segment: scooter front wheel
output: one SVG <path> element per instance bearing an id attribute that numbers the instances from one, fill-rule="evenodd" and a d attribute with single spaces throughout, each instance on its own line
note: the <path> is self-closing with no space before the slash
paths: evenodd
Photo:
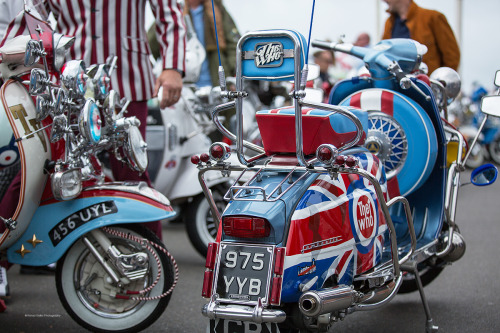
<path id="1" fill-rule="evenodd" d="M 56 285 L 59 297 L 66 310 L 74 320 L 82 326 L 94 332 L 136 332 L 144 329 L 150 325 L 163 313 L 169 302 L 171 294 L 159 299 L 154 298 L 168 291 L 174 283 L 174 270 L 172 260 L 162 251 L 155 246 L 151 246 L 152 252 L 145 250 L 142 243 L 111 234 L 107 235 L 110 241 L 124 255 L 140 252 L 148 253 L 148 265 L 147 272 L 141 277 L 137 279 L 130 279 L 123 289 L 116 285 L 103 267 L 82 240 L 76 241 L 58 263 L 56 274 Z M 133 236 L 139 240 L 144 238 L 164 248 L 163 244 L 150 230 L 138 225 L 127 225 L 113 228 L 113 230 Z M 161 270 L 160 276 L 154 288 L 142 296 L 154 299 L 142 300 L 124 297 L 117 298 L 116 295 L 122 295 L 126 293 L 125 289 L 129 291 L 143 290 L 154 283 L 158 275 L 158 263 L 155 257 L 159 259 Z M 91 240 L 95 247 L 102 256 L 107 257 L 102 248 L 87 233 L 86 238 Z"/>

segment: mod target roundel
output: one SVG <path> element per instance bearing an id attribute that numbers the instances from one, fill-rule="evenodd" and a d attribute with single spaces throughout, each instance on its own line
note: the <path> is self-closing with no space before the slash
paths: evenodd
<path id="1" fill-rule="evenodd" d="M 373 198 L 372 193 L 365 189 L 360 189 L 358 188 L 351 193 L 351 197 L 349 201 L 349 212 L 353 236 L 357 244 L 357 248 L 361 253 L 365 253 L 369 252 L 378 233 L 378 227 L 379 223 L 378 219 L 377 204 L 376 200 Z"/>
<path id="2" fill-rule="evenodd" d="M 357 203 L 355 209 L 355 219 L 357 228 L 357 232 L 360 239 L 362 241 L 369 239 L 374 236 L 376 219 L 375 216 L 375 207 L 373 201 L 369 196 L 363 194 L 363 195 L 358 198 Z"/>
<path id="3" fill-rule="evenodd" d="M 9 144 L 0 147 L 0 168 L 8 167 L 8 166 L 12 165 L 19 160 L 19 151 L 13 135 L 9 143 Z"/>

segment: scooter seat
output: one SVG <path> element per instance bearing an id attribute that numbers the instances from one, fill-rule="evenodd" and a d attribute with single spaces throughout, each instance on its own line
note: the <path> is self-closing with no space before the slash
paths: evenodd
<path id="1" fill-rule="evenodd" d="M 354 124 L 346 117 L 338 113 L 324 110 L 309 108 L 302 108 L 302 115 L 303 137 L 303 150 L 305 155 L 310 155 L 315 153 L 318 146 L 322 144 L 332 144 L 337 147 L 340 147 L 352 140 L 356 134 L 356 129 Z M 271 110 L 257 111 L 256 118 L 262 138 L 264 149 L 267 155 L 278 153 L 296 153 L 295 128 L 295 108 L 292 106 Z M 348 108 L 353 114 L 359 118 L 362 124 L 364 132 L 357 144 L 362 145 L 366 137 L 366 133 L 368 128 L 368 114 L 363 110 Z"/>

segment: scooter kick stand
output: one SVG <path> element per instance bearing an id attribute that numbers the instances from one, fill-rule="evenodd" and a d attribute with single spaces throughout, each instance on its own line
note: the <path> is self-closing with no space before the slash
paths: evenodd
<path id="1" fill-rule="evenodd" d="M 438 326 L 433 325 L 433 320 L 430 311 L 429 305 L 426 298 L 420 276 L 418 272 L 417 265 L 415 261 L 409 261 L 400 267 L 403 271 L 408 271 L 414 274 L 416 282 L 418 287 L 425 313 L 426 317 L 426 333 L 433 333 L 438 331 Z"/>

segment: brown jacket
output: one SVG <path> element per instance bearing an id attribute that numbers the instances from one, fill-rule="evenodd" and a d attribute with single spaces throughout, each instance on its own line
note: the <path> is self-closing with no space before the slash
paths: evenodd
<path id="1" fill-rule="evenodd" d="M 421 8 L 412 1 L 407 17 L 406 24 L 410 32 L 410 37 L 418 42 L 427 46 L 428 51 L 423 58 L 423 62 L 427 64 L 430 74 L 437 68 L 445 66 L 457 70 L 460 62 L 460 51 L 453 32 L 444 15 L 438 11 Z M 387 39 L 391 38 L 395 19 L 394 13 L 386 20 L 385 29 L 382 39 Z"/>

